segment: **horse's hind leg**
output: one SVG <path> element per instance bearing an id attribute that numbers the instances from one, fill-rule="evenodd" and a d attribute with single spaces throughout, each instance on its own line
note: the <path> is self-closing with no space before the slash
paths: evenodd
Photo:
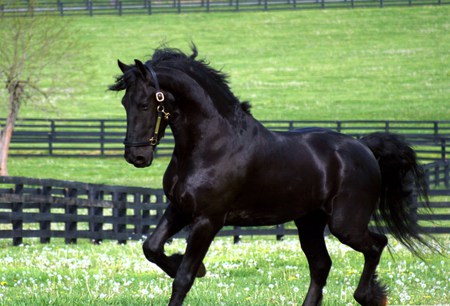
<path id="1" fill-rule="evenodd" d="M 327 221 L 327 217 L 322 211 L 318 211 L 295 220 L 295 223 L 298 229 L 301 246 L 308 260 L 310 272 L 310 285 L 305 299 L 303 305 L 314 306 L 321 304 L 322 298 L 322 291 L 327 279 L 332 263 L 325 245 L 324 236 L 324 229 Z"/>
<path id="2" fill-rule="evenodd" d="M 383 250 L 387 243 L 387 239 L 386 236 L 367 231 L 366 238 L 362 238 L 368 242 L 370 241 L 371 246 L 366 250 L 363 246 L 364 251 L 363 251 L 365 262 L 363 271 L 357 289 L 354 294 L 355 299 L 362 305 L 366 305 L 383 306 L 387 305 L 386 289 L 378 283 L 377 279 L 376 270 Z"/>
<path id="3" fill-rule="evenodd" d="M 143 250 L 146 257 L 149 261 L 154 263 L 157 265 L 171 277 L 175 278 L 177 272 L 184 256 L 180 254 L 175 254 L 171 256 L 166 256 L 164 252 L 164 244 L 174 235 L 180 231 L 189 224 L 189 220 L 182 215 L 174 208 L 172 204 L 169 204 L 153 233 L 143 242 Z M 200 277 L 206 274 L 205 268 L 202 263 L 196 275 Z"/>
<path id="4" fill-rule="evenodd" d="M 341 242 L 362 253 L 365 261 L 363 271 L 357 288 L 354 294 L 354 298 L 362 305 L 373 306 L 382 306 L 387 305 L 386 289 L 377 282 L 376 269 L 379 263 L 383 249 L 387 244 L 387 238 L 383 235 L 374 233 L 369 231 L 368 227 L 371 211 L 366 205 L 365 209 L 362 205 L 352 205 L 335 203 L 335 209 L 329 223 L 329 227 L 332 234 L 338 238 Z M 351 201 L 346 202 L 351 204 Z"/>

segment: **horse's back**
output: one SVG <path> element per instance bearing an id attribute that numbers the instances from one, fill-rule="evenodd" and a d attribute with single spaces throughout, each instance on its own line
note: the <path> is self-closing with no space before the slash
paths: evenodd
<path id="1" fill-rule="evenodd" d="M 330 172 L 351 173 L 355 175 L 363 173 L 367 175 L 372 174 L 377 177 L 379 173 L 379 168 L 378 163 L 370 149 L 358 140 L 350 136 L 334 131 L 328 129 L 312 127 L 313 128 L 306 128 L 293 130 L 280 136 L 287 139 L 292 148 L 291 151 L 297 150 L 299 159 L 314 160 L 313 167 L 325 169 Z"/>

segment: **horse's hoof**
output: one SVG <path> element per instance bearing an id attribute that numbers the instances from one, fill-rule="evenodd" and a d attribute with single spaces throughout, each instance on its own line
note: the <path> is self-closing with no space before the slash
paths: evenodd
<path id="1" fill-rule="evenodd" d="M 201 263 L 201 265 L 198 270 L 197 273 L 196 277 L 200 278 L 205 276 L 206 274 L 206 269 L 203 263 Z"/>

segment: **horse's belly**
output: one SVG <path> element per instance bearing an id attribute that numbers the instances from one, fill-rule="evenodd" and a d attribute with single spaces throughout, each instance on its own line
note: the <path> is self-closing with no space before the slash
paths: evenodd
<path id="1" fill-rule="evenodd" d="M 225 223 L 226 225 L 243 226 L 254 226 L 273 225 L 280 224 L 297 219 L 314 209 L 315 205 L 300 205 L 296 204 L 290 205 L 278 205 L 272 202 L 270 206 L 263 205 L 253 208 L 249 208 L 235 209 L 228 212 Z"/>

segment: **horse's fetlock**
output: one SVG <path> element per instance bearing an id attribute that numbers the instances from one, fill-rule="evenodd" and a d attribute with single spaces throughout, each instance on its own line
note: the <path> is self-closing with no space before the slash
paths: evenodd
<path id="1" fill-rule="evenodd" d="M 375 282 L 371 287 L 364 289 L 357 289 L 354 295 L 355 300 L 362 305 L 369 306 L 383 306 L 387 305 L 387 299 L 386 290 L 385 286 L 382 286 Z"/>

